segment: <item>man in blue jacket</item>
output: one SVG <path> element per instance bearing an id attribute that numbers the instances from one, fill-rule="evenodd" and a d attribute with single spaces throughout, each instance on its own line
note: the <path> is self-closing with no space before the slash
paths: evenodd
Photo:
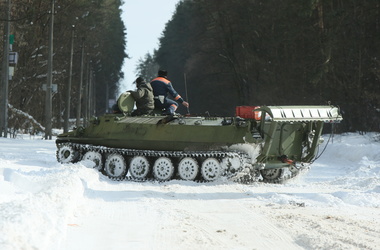
<path id="1" fill-rule="evenodd" d="M 176 101 L 180 102 L 183 105 L 188 108 L 190 104 L 187 102 L 176 92 L 171 83 L 167 78 L 167 70 L 158 70 L 158 77 L 152 80 L 150 84 L 153 89 L 154 99 L 155 108 L 159 108 L 164 110 L 163 114 L 169 115 L 173 115 L 178 107 L 178 103 Z M 175 101 L 167 98 L 168 93 L 173 97 Z"/>

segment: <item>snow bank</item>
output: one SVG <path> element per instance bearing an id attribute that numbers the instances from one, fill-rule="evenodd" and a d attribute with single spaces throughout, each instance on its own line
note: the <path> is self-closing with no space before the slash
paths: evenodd
<path id="1" fill-rule="evenodd" d="M 81 201 L 83 197 L 84 188 L 81 180 L 81 176 L 86 175 L 94 175 L 94 172 L 80 164 L 69 166 L 64 168 L 54 160 L 54 151 L 43 152 L 39 154 L 38 147 L 45 145 L 48 146 L 49 142 L 35 140 L 14 140 L 0 139 L 1 146 L 0 155 L 0 233 L 0 249 L 59 249 L 66 234 L 67 221 L 76 207 Z M 25 150 L 30 147 L 36 149 L 37 157 L 32 153 Z M 49 156 L 53 152 L 53 157 Z M 39 145 L 36 148 L 34 144 Z M 50 158 L 47 161 L 45 157 Z M 21 154 L 22 158 L 17 153 Z"/>
<path id="2" fill-rule="evenodd" d="M 340 207 L 351 205 L 365 207 L 363 206 L 380 208 L 380 142 L 375 139 L 377 134 L 370 133 L 365 135 L 351 134 L 339 135 L 335 135 L 325 151 L 320 158 L 316 160 L 311 169 L 298 183 L 312 184 L 314 187 L 322 189 L 319 194 L 314 194 L 314 197 L 310 197 L 315 204 Z M 325 146 L 321 144 L 321 149 Z"/>
<path id="3" fill-rule="evenodd" d="M 67 216 L 71 214 L 76 202 L 83 191 L 82 185 L 75 173 L 77 171 L 57 169 L 34 171 L 26 173 L 20 170 L 4 169 L 4 183 L 0 186 L 12 191 L 1 201 L 0 208 L 0 229 L 3 233 L 1 237 L 1 241 L 2 249 L 8 249 L 4 246 L 11 246 L 15 249 L 25 249 L 25 247 L 33 249 L 51 249 L 60 244 L 61 235 L 65 233 Z M 51 241 L 55 238 L 58 241 Z"/>
<path id="4" fill-rule="evenodd" d="M 375 133 L 370 133 L 366 135 L 351 134 L 335 136 L 333 143 L 329 144 L 325 153 L 317 160 L 313 169 L 312 175 L 318 176 L 322 174 L 331 181 L 328 183 L 342 187 L 368 191 L 375 191 L 379 188 L 380 182 L 380 141 L 374 139 L 377 138 Z"/>

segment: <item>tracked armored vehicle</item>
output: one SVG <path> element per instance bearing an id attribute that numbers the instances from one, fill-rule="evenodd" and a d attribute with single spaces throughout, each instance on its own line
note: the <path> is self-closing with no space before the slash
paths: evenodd
<path id="1" fill-rule="evenodd" d="M 159 181 L 165 181 L 175 178 L 186 180 L 196 180 L 213 181 L 223 176 L 234 180 L 245 181 L 262 180 L 268 182 L 279 183 L 294 176 L 313 161 L 317 154 L 318 146 L 322 141 L 321 135 L 324 123 L 336 123 L 341 121 L 342 117 L 337 107 L 329 106 L 287 106 L 237 107 L 235 117 L 183 116 L 179 115 L 171 116 L 154 115 L 134 117 L 130 116 L 133 106 L 133 98 L 126 92 L 118 99 L 118 105 L 122 113 L 118 114 L 106 114 L 100 117 L 92 119 L 87 127 L 79 127 L 70 132 L 59 135 L 56 140 L 57 150 L 57 160 L 62 163 L 69 163 L 87 160 L 94 162 L 94 167 L 111 178 L 119 180 L 123 179 L 140 180 L 155 179 Z"/>

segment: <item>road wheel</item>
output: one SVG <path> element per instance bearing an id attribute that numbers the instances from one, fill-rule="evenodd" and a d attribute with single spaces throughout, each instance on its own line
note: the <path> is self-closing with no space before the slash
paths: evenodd
<path id="1" fill-rule="evenodd" d="M 95 168 L 100 171 L 102 170 L 103 166 L 102 156 L 99 152 L 89 151 L 85 153 L 82 160 L 88 160 L 94 162 L 95 164 L 94 168 Z"/>
<path id="2" fill-rule="evenodd" d="M 72 146 L 68 145 L 61 145 L 57 150 L 57 158 L 58 162 L 63 163 L 72 163 L 78 161 L 79 157 L 79 152 L 76 151 Z"/>
<path id="3" fill-rule="evenodd" d="M 149 173 L 150 169 L 150 164 L 147 158 L 143 156 L 136 156 L 132 158 L 129 165 L 129 172 L 131 176 L 135 179 L 141 180 L 146 178 Z"/>
<path id="4" fill-rule="evenodd" d="M 119 154 L 110 154 L 107 158 L 105 162 L 105 166 L 104 169 L 107 176 L 114 178 L 124 178 L 127 172 L 127 166 L 125 160 L 123 156 Z"/>
<path id="5" fill-rule="evenodd" d="M 159 157 L 155 162 L 153 168 L 153 174 L 156 179 L 160 181 L 166 181 L 171 179 L 174 173 L 174 167 L 172 162 L 169 158 L 165 157 Z"/>
<path id="6" fill-rule="evenodd" d="M 221 174 L 221 165 L 219 161 L 217 159 L 213 158 L 209 158 L 205 160 L 204 160 L 201 167 L 201 174 L 204 180 L 209 181 L 213 181 L 219 178 Z"/>
<path id="7" fill-rule="evenodd" d="M 187 158 L 183 158 L 179 163 L 178 168 L 178 173 L 181 179 L 186 180 L 194 180 L 197 176 L 199 171 L 199 167 L 197 161 L 194 159 L 189 157 L 185 157 Z"/>
<path id="8" fill-rule="evenodd" d="M 263 179 L 264 182 L 273 183 L 279 183 L 283 181 L 284 179 L 284 169 L 280 168 L 276 168 L 278 169 L 264 169 L 260 171 L 261 175 L 262 175 Z"/>

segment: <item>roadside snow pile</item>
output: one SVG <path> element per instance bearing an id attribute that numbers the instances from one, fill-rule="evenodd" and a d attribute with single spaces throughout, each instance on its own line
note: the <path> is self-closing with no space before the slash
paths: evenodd
<path id="1" fill-rule="evenodd" d="M 85 174 L 98 175 L 94 171 L 79 165 L 62 168 L 61 164 L 55 163 L 54 150 L 40 151 L 38 147 L 51 147 L 51 142 L 34 140 L 14 140 L 0 139 L 0 232 L 0 249 L 57 249 L 62 244 L 61 240 L 66 231 L 68 218 L 72 213 L 83 196 L 84 189 L 80 177 Z"/>
<path id="2" fill-rule="evenodd" d="M 331 194 L 333 198 L 330 205 L 349 205 L 375 207 L 380 208 L 380 142 L 375 139 L 375 133 L 370 133 L 365 135 L 352 134 L 340 135 L 335 136 L 333 142 L 328 145 L 327 149 L 317 161 L 313 165 L 310 171 L 304 178 L 305 183 L 315 182 L 313 184 L 328 188 L 328 190 L 335 189 Z"/>
<path id="3" fill-rule="evenodd" d="M 319 161 L 325 163 L 321 165 L 331 168 L 331 177 L 334 177 L 330 184 L 342 186 L 343 187 L 369 191 L 379 189 L 380 185 L 380 141 L 375 141 L 375 133 L 370 133 L 366 135 L 351 134 L 343 136 L 336 136 L 333 143 L 329 145 L 326 151 L 322 156 Z M 317 165 L 316 169 L 320 167 Z M 331 165 L 334 166 L 332 169 Z"/>
<path id="4" fill-rule="evenodd" d="M 16 249 L 21 249 L 27 245 L 39 249 L 47 249 L 53 247 L 48 239 L 54 238 L 61 239 L 60 235 L 65 233 L 65 229 L 67 217 L 71 213 L 80 194 L 83 190 L 80 180 L 72 170 L 52 169 L 48 170 L 32 171 L 27 173 L 17 170 L 5 169 L 3 173 L 5 182 L 1 182 L 0 189 L 7 192 L 6 197 L 2 197 L 0 207 L 0 230 L 4 238 L 1 243 L 7 245 L 11 245 Z M 61 242 L 55 242 L 56 245 Z"/>

